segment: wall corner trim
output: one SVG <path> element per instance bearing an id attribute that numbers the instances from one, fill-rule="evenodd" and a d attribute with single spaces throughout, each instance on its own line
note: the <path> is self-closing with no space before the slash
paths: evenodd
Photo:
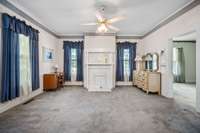
<path id="1" fill-rule="evenodd" d="M 116 36 L 116 39 L 142 39 L 143 36 L 128 35 L 118 35 L 115 33 L 106 33 L 102 34 L 96 33 L 85 33 L 82 35 L 77 35 L 79 34 L 75 35 L 61 35 L 57 37 L 60 39 L 84 39 L 84 36 Z"/>

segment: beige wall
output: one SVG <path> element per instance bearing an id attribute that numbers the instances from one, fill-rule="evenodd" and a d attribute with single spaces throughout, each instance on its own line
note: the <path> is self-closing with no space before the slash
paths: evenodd
<path id="1" fill-rule="evenodd" d="M 179 35 L 193 31 L 198 31 L 196 51 L 197 49 L 197 56 L 195 57 L 200 57 L 198 53 L 200 53 L 199 39 L 198 38 L 200 37 L 199 33 L 200 27 L 200 5 L 198 5 L 198 6 L 192 9 L 168 24 L 162 27 L 153 33 L 149 35 L 142 40 L 142 44 L 144 49 L 144 53 L 152 52 L 156 52 L 160 53 L 161 50 L 165 50 L 165 52 L 161 59 L 161 63 L 160 70 L 162 73 L 162 95 L 169 97 L 173 97 L 172 86 L 172 65 L 171 61 L 172 57 L 172 38 Z M 200 84 L 198 84 L 199 81 L 200 83 L 200 71 L 198 67 L 197 69 L 197 102 L 198 107 L 197 107 L 200 111 L 200 106 L 198 103 L 200 103 Z M 197 67 L 200 63 L 200 60 L 199 62 L 197 58 Z"/>
<path id="2" fill-rule="evenodd" d="M 56 54 L 57 50 L 57 45 L 58 39 L 53 36 L 37 26 L 26 20 L 22 17 L 0 4 L 0 12 L 3 13 L 7 13 L 12 16 L 16 16 L 18 18 L 22 20 L 25 20 L 28 25 L 30 25 L 36 29 L 38 29 L 40 33 L 39 36 L 39 58 L 40 76 L 40 89 L 39 89 L 33 93 L 30 94 L 30 96 L 23 97 L 17 98 L 16 99 L 3 104 L 0 104 L 0 112 L 2 112 L 26 100 L 35 95 L 37 95 L 42 92 L 43 88 L 43 84 L 42 75 L 45 73 L 51 72 L 52 70 L 53 65 L 56 64 L 57 58 L 56 56 L 53 62 L 49 62 L 47 63 L 43 62 L 42 57 L 42 47 L 44 47 L 52 49 L 55 51 L 55 55 L 58 55 Z M 2 27 L 0 23 L 0 34 L 1 36 Z M 2 44 L 1 37 L 0 35 L 0 42 L 1 40 L 0 47 L 1 48 L 2 48 Z M 3 56 L 2 55 L 2 51 L 0 48 L 0 58 Z M 0 64 L 1 62 L 1 58 L 0 60 Z"/>

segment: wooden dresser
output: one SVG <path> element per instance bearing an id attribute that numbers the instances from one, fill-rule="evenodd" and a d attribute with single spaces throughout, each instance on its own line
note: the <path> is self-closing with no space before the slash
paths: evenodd
<path id="1" fill-rule="evenodd" d="M 55 90 L 59 88 L 63 87 L 64 81 L 64 74 L 59 72 L 58 73 L 54 73 L 44 74 L 43 77 L 43 87 L 45 91 L 51 90 Z"/>
<path id="2" fill-rule="evenodd" d="M 161 74 L 160 72 L 156 72 L 142 71 L 134 71 L 133 74 L 133 84 L 139 88 L 140 88 L 147 92 L 147 93 L 152 92 L 157 92 L 160 96 L 161 90 Z"/>

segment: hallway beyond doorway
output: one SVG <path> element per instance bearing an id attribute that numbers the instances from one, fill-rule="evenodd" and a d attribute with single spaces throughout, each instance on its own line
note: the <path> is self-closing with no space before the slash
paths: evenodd
<path id="1" fill-rule="evenodd" d="M 174 98 L 177 102 L 181 102 L 180 103 L 189 105 L 195 107 L 196 103 L 196 84 L 179 83 L 174 83 L 173 86 L 174 94 Z"/>

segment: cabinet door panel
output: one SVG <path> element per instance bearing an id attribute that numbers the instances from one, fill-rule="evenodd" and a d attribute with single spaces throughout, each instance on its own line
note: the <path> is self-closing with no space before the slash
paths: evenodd
<path id="1" fill-rule="evenodd" d="M 109 68 L 105 67 L 99 67 L 97 68 L 89 68 L 89 87 L 90 91 L 92 89 L 99 91 L 97 90 L 105 90 L 105 92 L 107 88 L 108 89 L 110 90 L 111 88 L 112 78 L 111 76 L 113 75 L 109 74 L 111 69 L 108 67 Z"/>

